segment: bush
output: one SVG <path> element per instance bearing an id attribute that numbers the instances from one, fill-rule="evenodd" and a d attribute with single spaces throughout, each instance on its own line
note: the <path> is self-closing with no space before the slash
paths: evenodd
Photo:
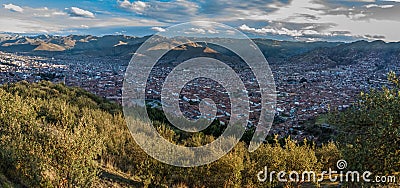
<path id="1" fill-rule="evenodd" d="M 399 113 L 400 105 L 400 90 L 399 80 L 394 73 L 390 73 L 388 77 L 392 84 L 390 88 L 384 87 L 380 90 L 372 90 L 368 93 L 361 93 L 359 102 L 352 108 L 344 112 L 332 115 L 330 119 L 330 123 L 336 126 L 339 134 L 337 140 L 340 141 L 340 149 L 345 159 L 349 164 L 348 169 L 353 170 L 366 171 L 370 171 L 377 175 L 391 175 L 400 170 L 400 117 Z"/>
<path id="2" fill-rule="evenodd" d="M 315 147 L 306 143 L 308 142 L 305 139 L 304 144 L 298 144 L 294 141 L 289 138 L 285 139 L 284 147 L 280 145 L 277 137 L 275 137 L 275 144 L 264 144 L 258 149 L 253 153 L 250 154 L 251 159 L 247 162 L 248 166 L 247 173 L 250 173 L 245 177 L 251 178 L 253 182 L 247 182 L 257 187 L 265 186 L 274 187 L 282 184 L 277 181 L 277 177 L 275 175 L 271 183 L 268 176 L 267 181 L 263 182 L 259 182 L 256 175 L 257 175 L 259 171 L 264 170 L 264 167 L 267 167 L 268 172 L 276 171 L 275 172 L 283 171 L 289 174 L 292 170 L 300 173 L 304 171 L 310 171 L 319 172 L 321 168 L 321 164 L 319 163 L 317 158 L 315 154 Z M 303 182 L 288 182 L 283 184 L 287 186 L 294 186 Z"/>
<path id="3" fill-rule="evenodd" d="M 329 142 L 325 144 L 322 144 L 322 146 L 316 149 L 315 155 L 317 156 L 318 160 L 322 166 L 323 171 L 324 170 L 328 170 L 330 168 L 334 169 L 336 166 L 337 161 L 342 159 L 343 157 L 339 149 L 335 143 L 333 142 Z"/>
<path id="4" fill-rule="evenodd" d="M 91 111 L 87 109 L 81 109 L 67 104 L 56 98 L 52 99 L 43 99 L 44 97 L 37 96 L 33 98 L 23 94 L 20 91 L 13 94 L 8 93 L 0 88 L 0 140 L 0 166 L 7 171 L 5 172 L 16 181 L 28 187 L 85 187 L 90 186 L 92 182 L 96 180 L 98 170 L 97 165 L 94 160 L 101 154 L 103 140 L 97 133 L 96 126 L 92 117 L 90 117 Z"/>
<path id="5" fill-rule="evenodd" d="M 136 143 L 128 129 L 120 107 L 116 104 L 97 97 L 81 89 L 65 87 L 64 85 L 47 82 L 33 83 L 21 82 L 0 87 L 0 166 L 6 179 L 30 187 L 88 187 L 101 184 L 98 178 L 100 166 L 127 174 L 140 180 L 145 186 L 156 187 L 171 187 L 175 186 L 188 187 L 249 187 L 272 186 L 295 186 L 295 183 L 280 184 L 275 177 L 273 182 L 259 182 L 256 174 L 266 166 L 272 171 L 302 171 L 309 170 L 318 171 L 323 167 L 331 167 L 340 156 L 339 150 L 334 143 L 328 143 L 317 149 L 313 144 L 306 141 L 300 144 L 289 138 L 278 141 L 277 137 L 270 143 L 262 144 L 260 148 L 252 153 L 248 153 L 245 140 L 236 145 L 234 149 L 217 161 L 200 167 L 185 168 L 177 167 L 161 163 L 145 153 Z M 215 121 L 211 130 L 193 134 L 182 133 L 165 124 L 163 116 L 156 110 L 153 116 L 155 129 L 170 142 L 192 147 L 204 145 L 215 140 L 214 136 L 219 135 L 222 130 Z M 130 126 L 140 126 L 145 123 L 136 119 Z M 168 157 L 176 157 L 178 154 L 168 153 Z M 152 134 L 147 131 L 143 130 L 145 134 Z M 215 151 L 210 151 L 210 155 Z"/>

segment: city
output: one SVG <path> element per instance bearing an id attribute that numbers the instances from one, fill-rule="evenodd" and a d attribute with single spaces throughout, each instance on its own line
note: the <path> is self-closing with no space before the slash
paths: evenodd
<path id="1" fill-rule="evenodd" d="M 302 126 L 306 122 L 332 110 L 344 110 L 356 102 L 361 91 L 366 92 L 371 89 L 387 85 L 387 74 L 390 70 L 399 72 L 400 68 L 395 64 L 383 64 L 381 60 L 372 56 L 360 58 L 350 64 L 339 64 L 331 65 L 321 60 L 322 65 L 306 61 L 293 63 L 289 62 L 270 62 L 270 67 L 273 73 L 277 89 L 277 100 L 275 121 L 270 131 L 271 135 L 277 134 L 283 137 L 291 134 L 293 139 L 301 140 L 305 138 L 311 140 L 319 140 L 313 135 L 306 132 Z M 75 86 L 80 87 L 102 97 L 121 103 L 122 97 L 122 89 L 125 72 L 130 60 L 116 56 L 109 56 L 97 57 L 83 54 L 73 55 L 58 54 L 54 56 L 32 56 L 21 53 L 12 53 L 0 52 L 1 84 L 12 83 L 24 80 L 31 82 L 37 82 L 41 80 L 47 80 L 57 83 L 63 83 L 68 86 Z M 180 94 L 181 102 L 185 116 L 189 118 L 199 118 L 198 102 L 203 98 L 213 98 L 218 105 L 217 118 L 222 122 L 227 121 L 230 114 L 230 106 L 224 93 L 224 89 L 209 81 L 204 80 L 197 83 L 187 84 Z M 155 69 L 153 77 L 149 80 L 147 90 L 147 98 L 159 101 L 162 85 L 162 77 L 167 75 L 174 68 L 167 64 Z M 257 123 L 256 117 L 259 112 L 259 103 L 254 96 L 251 101 L 249 126 Z M 243 71 L 243 77 L 251 78 L 250 72 Z M 247 87 L 255 83 L 248 81 Z M 321 125 L 329 128 L 328 124 Z M 188 105 L 191 101 L 194 105 Z"/>

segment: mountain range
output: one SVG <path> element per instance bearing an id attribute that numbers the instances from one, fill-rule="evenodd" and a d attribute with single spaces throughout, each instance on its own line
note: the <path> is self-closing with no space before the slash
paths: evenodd
<path id="1" fill-rule="evenodd" d="M 307 63 L 312 64 L 317 63 L 329 66 L 340 64 L 347 64 L 356 61 L 378 58 L 380 62 L 393 63 L 398 63 L 400 59 L 400 43 L 386 43 L 382 41 L 359 41 L 351 43 L 329 42 L 309 42 L 279 41 L 259 38 L 252 40 L 259 48 L 270 63 Z M 102 36 L 80 35 L 56 36 L 47 35 L 27 36 L 2 34 L 0 37 L 0 51 L 24 53 L 31 55 L 47 55 L 64 54 L 77 55 L 81 54 L 97 56 L 118 56 L 121 58 L 129 59 L 136 50 L 151 36 L 137 37 L 121 35 L 110 35 Z M 218 46 L 211 44 L 206 45 L 193 42 L 188 37 L 183 45 L 173 50 L 179 54 L 184 53 L 188 48 L 201 50 L 205 53 L 228 53 Z M 168 48 L 173 41 L 163 42 L 161 38 L 159 43 L 155 44 L 152 50 L 156 50 Z"/>

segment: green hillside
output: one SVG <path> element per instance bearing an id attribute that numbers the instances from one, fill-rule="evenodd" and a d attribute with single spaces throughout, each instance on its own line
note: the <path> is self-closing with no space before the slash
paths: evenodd
<path id="1" fill-rule="evenodd" d="M 163 164 L 153 159 L 136 145 L 127 128 L 119 105 L 96 96 L 78 88 L 73 88 L 47 82 L 34 83 L 21 82 L 14 84 L 3 85 L 0 90 L 0 187 L 177 187 L 271 187 L 317 186 L 316 184 L 300 182 L 278 183 L 275 177 L 272 182 L 259 182 L 256 174 L 266 166 L 271 171 L 297 171 L 312 170 L 317 172 L 336 167 L 336 161 L 343 158 L 347 160 L 353 169 L 366 170 L 388 175 L 399 171 L 399 130 L 400 121 L 398 113 L 400 102 L 397 86 L 390 90 L 372 92 L 362 98 L 366 102 L 348 112 L 334 113 L 328 118 L 331 123 L 336 125 L 340 133 L 357 130 L 363 134 L 354 134 L 359 136 L 340 136 L 339 143 L 331 142 L 318 147 L 307 141 L 297 143 L 289 138 L 280 141 L 276 138 L 270 143 L 265 143 L 256 152 L 248 153 L 246 142 L 241 142 L 229 153 L 214 163 L 194 168 L 181 168 Z M 201 133 L 192 135 L 185 138 L 179 138 L 182 134 L 177 133 L 167 125 L 158 122 L 154 125 L 162 135 L 172 142 L 190 146 L 199 146 L 216 139 L 211 135 Z M 367 138 L 361 135 L 368 133 L 375 135 Z M 391 75 L 392 82 L 398 83 L 398 79 Z M 361 126 L 367 127 L 364 129 L 357 128 Z M 377 118 L 369 118 L 368 114 Z M 363 148 L 367 149 L 371 152 L 366 152 Z"/>

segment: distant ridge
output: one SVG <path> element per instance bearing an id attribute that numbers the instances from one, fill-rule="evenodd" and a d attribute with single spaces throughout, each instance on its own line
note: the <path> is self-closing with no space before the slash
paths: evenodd
<path id="1" fill-rule="evenodd" d="M 50 43 L 41 43 L 39 46 L 34 49 L 34 51 L 64 51 L 67 49 L 64 47 L 56 44 Z"/>
<path id="2" fill-rule="evenodd" d="M 348 63 L 368 57 L 382 58 L 386 61 L 393 61 L 399 59 L 400 43 L 386 43 L 383 41 L 375 41 L 371 42 L 365 41 L 359 41 L 351 43 L 325 42 L 305 42 L 279 41 L 268 39 L 259 39 L 252 39 L 260 49 L 270 63 L 287 63 L 306 62 L 311 64 L 318 63 L 322 65 L 332 66 L 337 63 Z M 47 35 L 27 36 L 0 34 L 0 51 L 11 52 L 22 52 L 35 55 L 51 55 L 64 54 L 77 55 L 82 54 L 96 56 L 117 56 L 120 58 L 130 59 L 132 55 L 140 46 L 145 41 L 152 36 L 138 37 L 119 35 L 108 35 L 104 36 L 80 35 L 56 36 Z M 179 40 L 169 39 L 159 36 L 155 36 L 154 41 L 154 45 L 150 50 L 161 50 L 171 48 L 171 45 L 178 46 L 172 50 L 179 51 L 178 56 L 187 56 L 194 52 L 182 53 L 189 49 L 204 53 L 210 54 L 221 53 L 229 56 L 232 53 L 221 47 L 211 43 L 206 45 L 199 43 L 193 42 L 195 39 L 179 37 Z M 221 40 L 231 40 L 227 38 Z"/>

